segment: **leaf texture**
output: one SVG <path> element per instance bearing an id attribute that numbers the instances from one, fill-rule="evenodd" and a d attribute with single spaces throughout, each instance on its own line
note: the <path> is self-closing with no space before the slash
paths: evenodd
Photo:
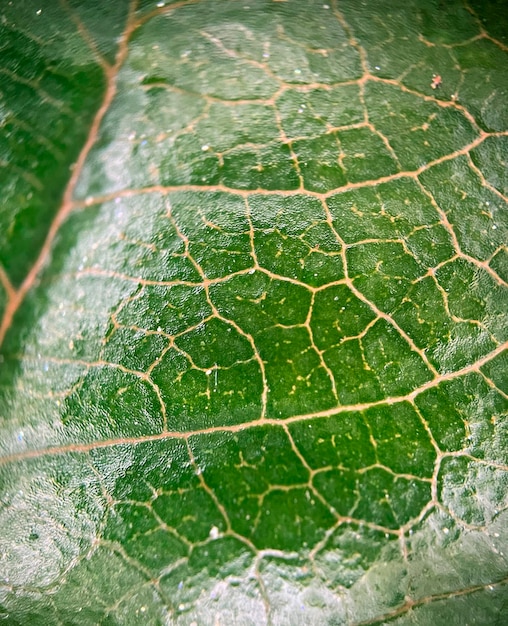
<path id="1" fill-rule="evenodd" d="M 0 617 L 6 624 L 217 625 L 503 624 L 508 615 L 507 309 L 508 139 L 506 14 L 501 2 L 397 2 L 218 0 L 86 2 L 21 0 L 0 6 L 0 341 Z"/>

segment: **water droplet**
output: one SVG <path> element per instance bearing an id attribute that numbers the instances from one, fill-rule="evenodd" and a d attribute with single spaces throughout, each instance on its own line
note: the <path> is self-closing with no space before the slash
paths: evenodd
<path id="1" fill-rule="evenodd" d="M 156 6 L 159 8 L 161 8 L 165 6 L 165 2 L 158 2 Z"/>
<path id="2" fill-rule="evenodd" d="M 205 144 L 206 145 L 202 145 L 201 148 L 202 151 L 206 151 L 210 149 L 209 145 Z"/>
<path id="3" fill-rule="evenodd" d="M 300 69 L 296 69 L 295 68 L 294 73 L 298 75 L 301 74 L 301 70 Z"/>
<path id="4" fill-rule="evenodd" d="M 40 9 L 37 11 L 36 12 L 37 15 L 41 15 L 42 11 L 42 9 Z"/>

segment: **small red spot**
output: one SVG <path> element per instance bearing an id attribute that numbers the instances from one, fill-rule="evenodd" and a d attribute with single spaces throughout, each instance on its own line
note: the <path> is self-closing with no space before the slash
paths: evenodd
<path id="1" fill-rule="evenodd" d="M 440 75 L 433 75 L 433 79 L 431 83 L 431 88 L 434 89 L 438 88 L 441 84 L 442 83 L 442 79 Z"/>

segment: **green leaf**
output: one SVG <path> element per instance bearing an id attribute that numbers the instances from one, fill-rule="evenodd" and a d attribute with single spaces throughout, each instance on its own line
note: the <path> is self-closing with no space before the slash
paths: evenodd
<path id="1" fill-rule="evenodd" d="M 0 342 L 0 619 L 11 625 L 382 624 L 502 624 L 508 613 L 507 303 L 508 141 L 506 10 L 501 1 L 297 2 L 211 0 L 86 2 L 17 0 L 0 6 Z"/>

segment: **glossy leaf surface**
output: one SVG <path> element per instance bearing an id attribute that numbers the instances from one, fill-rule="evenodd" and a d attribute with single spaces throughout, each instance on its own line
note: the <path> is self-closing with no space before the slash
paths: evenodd
<path id="1" fill-rule="evenodd" d="M 508 87 L 506 20 L 501 2 L 286 2 L 217 0 L 85 2 L 4 2 L 0 8 L 0 302 L 2 351 L 0 369 L 0 618 L 9 624 L 242 624 L 501 624 L 508 613 L 507 315 Z"/>

